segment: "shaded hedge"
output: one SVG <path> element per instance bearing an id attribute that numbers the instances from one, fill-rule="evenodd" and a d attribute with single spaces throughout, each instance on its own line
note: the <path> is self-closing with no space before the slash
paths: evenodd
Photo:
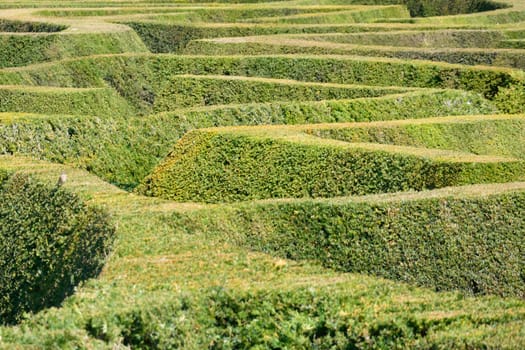
<path id="1" fill-rule="evenodd" d="M 0 201 L 0 324 L 11 324 L 20 321 L 25 313 L 38 311 L 51 306 L 58 306 L 64 298 L 73 293 L 75 287 L 82 281 L 98 275 L 108 255 L 114 232 L 113 228 L 106 213 L 98 209 L 88 207 L 76 196 L 58 187 L 54 188 L 31 180 L 27 176 L 15 174 L 11 176 L 1 176 Z"/>
<path id="2" fill-rule="evenodd" d="M 490 0 L 405 0 L 411 16 L 416 17 L 445 16 L 458 14 L 473 13 L 494 10 L 509 7 L 507 4 Z"/>
<path id="3" fill-rule="evenodd" d="M 209 76 L 174 76 L 164 81 L 155 97 L 154 112 L 168 111 L 180 108 L 200 106 L 283 101 L 311 101 L 376 97 L 384 95 L 406 92 L 408 89 L 367 86 L 350 86 L 315 84 L 284 80 L 249 79 L 241 77 Z"/>
<path id="4" fill-rule="evenodd" d="M 4 19 L 0 19 L 0 32 L 30 32 L 34 33 L 47 32 L 59 32 L 66 29 L 68 26 L 58 24 L 37 22 L 27 22 L 11 20 Z"/>
<path id="5" fill-rule="evenodd" d="M 331 144 L 312 137 L 303 141 L 301 134 L 275 129 L 273 137 L 271 132 L 248 135 L 231 131 L 193 131 L 187 134 L 177 143 L 172 152 L 142 183 L 137 189 L 142 194 L 180 201 L 225 202 L 272 198 L 301 197 L 329 197 L 439 188 L 466 184 L 517 181 L 525 179 L 525 162 L 516 161 L 508 162 L 495 159 L 483 163 L 472 160 L 462 160 L 462 155 L 456 155 L 457 160 L 440 160 L 424 153 L 417 155 L 406 154 L 399 151 L 373 150 Z"/>
<path id="6" fill-rule="evenodd" d="M 253 249 L 286 258 L 313 260 L 320 262 L 325 266 L 345 271 L 364 273 L 433 288 L 439 291 L 448 290 L 459 290 L 472 294 L 494 294 L 505 296 L 525 297 L 525 247 L 522 242 L 525 231 L 525 191 L 484 196 L 462 196 L 459 188 L 457 196 L 440 196 L 416 199 L 405 198 L 401 195 L 385 200 L 371 198 L 359 200 L 348 199 L 315 201 L 307 200 L 244 205 L 233 208 L 222 207 L 209 214 L 210 224 L 204 227 L 204 231 Z"/>

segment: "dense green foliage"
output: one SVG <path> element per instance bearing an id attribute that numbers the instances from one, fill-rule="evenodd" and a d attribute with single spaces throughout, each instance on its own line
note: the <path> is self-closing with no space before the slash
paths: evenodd
<path id="1" fill-rule="evenodd" d="M 208 76 L 174 76 L 170 79 L 166 79 L 155 98 L 154 111 L 159 112 L 189 107 L 263 102 L 282 101 L 312 101 L 376 97 L 384 95 L 402 93 L 408 90 L 400 88 L 385 88 L 366 86 L 350 86 L 331 84 L 316 84 L 285 80 L 277 80 L 236 77 Z"/>
<path id="2" fill-rule="evenodd" d="M 475 183 L 503 182 L 524 180 L 525 162 L 514 161 L 510 162 L 499 159 L 462 159 L 463 154 L 455 155 L 455 159 L 440 158 L 431 153 L 411 154 L 406 151 L 386 148 L 381 150 L 367 149 L 362 146 L 331 144 L 307 138 L 301 142 L 301 135 L 289 135 L 282 139 L 278 129 L 273 133 L 244 134 L 232 132 L 196 131 L 186 134 L 175 147 L 170 155 L 143 182 L 138 191 L 143 194 L 181 201 L 225 202 L 271 198 L 302 197 L 328 197 L 429 189 Z"/>
<path id="3" fill-rule="evenodd" d="M 469 65 L 494 65 L 521 69 L 525 69 L 525 57 L 520 50 L 494 49 L 489 50 L 483 49 L 472 49 L 428 48 L 395 47 L 387 46 L 365 46 L 349 44 L 340 44 L 309 42 L 299 38 L 288 40 L 247 39 L 246 43 L 226 42 L 220 42 L 209 40 L 200 40 L 191 42 L 181 51 L 185 54 L 230 55 L 268 55 L 268 53 L 276 54 L 329 55 L 353 55 L 394 58 L 412 60 L 422 60 Z"/>
<path id="4" fill-rule="evenodd" d="M 350 142 L 366 142 L 386 144 L 445 149 L 480 154 L 511 157 L 523 159 L 525 155 L 525 118 L 522 116 L 514 118 L 500 118 L 472 119 L 454 123 L 446 122 L 431 122 L 423 124 L 395 124 L 371 125 L 356 127 L 321 130 L 312 130 L 312 133 L 318 136 Z"/>
<path id="5" fill-rule="evenodd" d="M 12 20 L 0 19 L 0 32 L 30 32 L 34 33 L 47 32 L 59 32 L 67 28 L 67 26 L 63 25 L 47 23 L 33 22 L 28 22 L 16 21 Z"/>
<path id="6" fill-rule="evenodd" d="M 119 116 L 132 115 L 136 112 L 128 103 L 113 90 L 108 88 L 93 88 L 81 89 L 59 88 L 42 88 L 10 86 L 4 87 L 0 86 L 0 112 L 24 112 L 29 113 L 83 115 L 110 116 Z"/>
<path id="7" fill-rule="evenodd" d="M 220 207 L 221 216 L 211 213 L 210 218 L 212 224 L 205 229 L 227 239 L 234 239 L 250 248 L 292 259 L 313 259 L 320 262 L 325 266 L 342 270 L 371 274 L 443 290 L 457 289 L 474 294 L 485 293 L 525 297 L 525 277 L 523 269 L 525 252 L 522 241 L 525 230 L 525 221 L 521 214 L 525 208 L 525 193 L 515 193 L 473 198 L 457 198 L 449 197 L 409 200 L 402 198 L 382 201 L 371 198 L 367 200 L 313 201 L 294 201 L 245 205 L 234 208 Z"/>
<path id="8" fill-rule="evenodd" d="M 58 188 L 32 181 L 25 176 L 14 175 L 2 180 L 0 191 L 0 296 L 0 323 L 4 324 L 17 322 L 28 312 L 36 312 L 46 307 L 59 305 L 65 297 L 73 293 L 75 286 L 83 280 L 97 276 L 103 266 L 113 238 L 114 229 L 103 211 L 88 207 L 75 195 Z"/>
<path id="9" fill-rule="evenodd" d="M 502 4 L 481 0 L 298 0 L 279 3 L 233 4 L 234 0 L 221 0 L 212 4 L 166 0 L 2 0 L 0 26 L 0 324 L 0 348 L 116 349 L 521 349 L 525 343 L 524 207 L 525 199 L 525 116 L 497 113 L 525 113 L 524 75 L 525 3 L 521 0 L 499 0 Z M 142 182 L 140 190 L 181 202 L 127 192 Z M 68 172 L 66 186 L 56 186 L 58 174 Z M 105 259 L 114 233 L 116 243 L 109 259 Z"/>
<path id="10" fill-rule="evenodd" d="M 469 67 L 436 63 L 405 61 L 390 59 L 331 56 L 290 56 L 286 55 L 264 56 L 188 56 L 163 55 L 113 55 L 64 61 L 56 64 L 37 66 L 10 71 L 0 71 L 0 84 L 17 84 L 80 87 L 105 87 L 108 83 L 129 101 L 143 108 L 145 112 L 151 107 L 156 93 L 165 78 L 180 74 L 198 74 L 231 75 L 286 79 L 314 82 L 431 88 L 447 88 L 469 90 L 481 93 L 488 98 L 493 98 L 499 90 L 521 81 L 521 77 L 511 71 L 497 68 L 485 68 Z"/>
<path id="11" fill-rule="evenodd" d="M 22 66 L 43 62 L 82 56 L 89 56 L 95 54 L 115 54 L 129 52 L 147 52 L 146 48 L 137 35 L 131 30 L 112 33 L 72 33 L 65 35 L 56 33 L 32 35 L 4 34 L 0 35 L 0 68 Z"/>
<path id="12" fill-rule="evenodd" d="M 177 141 L 189 130 L 206 127 L 236 125 L 286 124 L 403 119 L 450 115 L 474 114 L 489 114 L 495 112 L 495 108 L 486 100 L 475 94 L 457 91 L 412 92 L 402 95 L 372 99 L 340 100 L 312 102 L 282 102 L 236 105 L 165 113 L 143 117 L 117 117 L 126 110 L 119 111 L 119 101 L 90 104 L 88 109 L 80 109 L 89 99 L 75 100 L 65 99 L 75 106 L 63 111 L 69 113 L 87 112 L 87 116 L 64 116 L 0 114 L 0 154 L 25 154 L 55 162 L 74 164 L 88 170 L 106 180 L 123 188 L 130 189 L 136 186 L 169 152 Z M 35 98 L 12 106 L 22 109 L 32 109 L 43 105 L 52 110 L 58 110 L 60 98 L 46 99 L 40 105 Z M 106 116 L 99 118 L 99 113 Z"/>
<path id="13" fill-rule="evenodd" d="M 494 10 L 496 9 L 508 7 L 506 4 L 490 0 L 405 0 L 412 16 L 417 17 L 443 16 L 466 13 L 471 13 Z"/>
<path id="14" fill-rule="evenodd" d="M 484 320 L 475 316 L 468 319 L 428 319 L 407 314 L 393 315 L 377 317 L 373 312 L 365 312 L 357 318 L 352 316 L 352 307 L 363 307 L 361 299 L 340 293 L 336 294 L 312 288 L 300 288 L 294 291 L 263 291 L 242 293 L 222 288 L 215 288 L 204 291 L 199 297 L 182 296 L 171 301 L 124 312 L 117 312 L 109 318 L 91 318 L 85 326 L 89 334 L 110 344 L 117 339 L 122 339 L 123 344 L 133 348 L 152 349 L 206 348 L 213 349 L 242 349 L 254 347 L 264 349 L 363 349 L 445 348 L 453 345 L 454 341 L 445 337 L 429 337 L 432 332 L 450 330 L 462 323 L 482 328 L 488 322 L 495 324 L 496 320 Z M 463 341 L 473 349 L 482 346 L 483 342 L 473 337 Z"/>

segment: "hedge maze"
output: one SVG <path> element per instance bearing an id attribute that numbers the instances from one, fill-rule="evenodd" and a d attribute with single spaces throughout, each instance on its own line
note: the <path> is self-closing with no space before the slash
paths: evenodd
<path id="1" fill-rule="evenodd" d="M 525 3 L 520 0 L 366 0 L 220 1 L 4 0 L 0 7 L 0 349 L 27 348 L 107 349 L 522 349 L 525 345 Z M 62 173 L 68 174 L 64 185 L 56 183 Z"/>

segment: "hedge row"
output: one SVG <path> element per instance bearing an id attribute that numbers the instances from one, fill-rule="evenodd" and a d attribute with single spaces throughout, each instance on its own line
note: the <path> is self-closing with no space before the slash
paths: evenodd
<path id="1" fill-rule="evenodd" d="M 468 1 L 462 0 L 405 0 L 411 16 L 416 17 L 445 16 L 451 15 L 489 11 L 509 7 L 507 4 L 490 0 L 472 0 Z"/>
<path id="2" fill-rule="evenodd" d="M 407 31 L 360 33 L 345 34 L 311 35 L 302 37 L 298 35 L 291 38 L 296 38 L 316 41 L 342 43 L 360 45 L 392 46 L 399 47 L 424 47 L 436 49 L 441 48 L 489 48 L 498 47 L 499 43 L 507 37 L 503 31 L 489 30 L 450 30 Z"/>
<path id="3" fill-rule="evenodd" d="M 219 287 L 205 289 L 197 296 L 177 296 L 168 301 L 161 301 L 127 310 L 112 310 L 113 314 L 90 318 L 84 326 L 91 337 L 104 340 L 108 347 L 119 341 L 132 348 L 165 349 L 200 348 L 224 349 L 237 348 L 284 349 L 368 349 L 445 348 L 452 349 L 466 347 L 474 349 L 490 347 L 491 341 L 478 332 L 468 333 L 468 329 L 478 329 L 489 325 L 501 331 L 501 327 L 514 318 L 515 322 L 520 322 L 520 315 L 505 319 L 495 311 L 481 315 L 476 313 L 468 317 L 461 315 L 440 317 L 419 314 L 428 307 L 417 304 L 421 308 L 416 310 L 414 305 L 384 310 L 381 315 L 372 310 L 383 300 L 388 292 L 376 289 L 373 293 L 374 303 L 369 303 L 367 296 L 356 296 L 347 290 L 343 292 L 311 287 L 287 291 L 272 290 L 243 292 Z M 510 347 L 519 343 L 519 339 L 511 337 L 496 345 Z M 493 309 L 502 309 L 499 304 Z"/>
<path id="4" fill-rule="evenodd" d="M 125 188 L 133 188 L 167 155 L 173 146 L 185 132 L 196 128 L 233 125 L 290 124 L 344 121 L 355 121 L 420 118 L 446 115 L 483 114 L 493 113 L 495 109 L 490 103 L 474 94 L 456 91 L 438 91 L 410 93 L 398 96 L 367 99 L 311 102 L 289 102 L 216 107 L 190 111 L 181 111 L 150 116 L 146 118 L 118 117 L 116 103 L 99 104 L 103 106 L 109 105 L 115 110 L 104 118 L 93 116 L 64 117 L 58 116 L 0 114 L 0 154 L 26 154 L 60 163 L 71 163 L 87 169 L 105 180 Z"/>
<path id="5" fill-rule="evenodd" d="M 422 150 L 411 154 L 390 146 L 379 149 L 336 144 L 282 128 L 248 133 L 229 131 L 193 131 L 185 135 L 176 145 L 171 153 L 137 188 L 138 193 L 177 201 L 226 202 L 271 198 L 302 197 L 328 197 L 429 189 L 467 184 L 516 181 L 525 179 L 525 162 L 515 161 L 504 161 L 500 158 L 480 157 L 466 157 L 464 153 L 456 154 L 449 152 L 445 154 Z"/>
<path id="6" fill-rule="evenodd" d="M 325 55 L 331 54 L 336 55 L 355 55 L 404 59 L 409 60 L 424 60 L 450 63 L 454 64 L 496 66 L 525 69 L 525 57 L 520 50 L 480 49 L 421 48 L 415 49 L 407 47 L 389 47 L 367 46 L 309 41 L 298 38 L 289 39 L 257 38 L 245 38 L 242 42 L 230 42 L 210 40 L 196 40 L 189 43 L 179 52 L 183 54 L 200 55 L 255 55 L 282 54 Z"/>
<path id="7" fill-rule="evenodd" d="M 493 98 L 500 89 L 519 82 L 521 72 L 497 68 L 484 68 L 423 62 L 412 62 L 389 59 L 330 56 L 315 57 L 311 56 L 219 56 L 215 57 L 162 55 L 119 55 L 107 57 L 80 58 L 54 64 L 40 65 L 8 71 L 0 71 L 0 84 L 53 85 L 79 87 L 94 86 L 103 87 L 109 84 L 130 101 L 147 106 L 151 106 L 152 92 L 159 88 L 164 77 L 180 74 L 203 74 L 251 76 L 297 80 L 301 81 L 390 86 L 445 88 L 463 89 L 478 92 L 489 98 Z"/>
<path id="8" fill-rule="evenodd" d="M 209 25 L 205 23 L 199 24 L 168 23 L 163 21 L 153 21 L 129 22 L 121 22 L 131 27 L 141 38 L 150 50 L 155 53 L 172 53 L 177 52 L 185 47 L 190 41 L 203 38 L 235 37 L 259 35 L 286 34 L 317 33 L 347 33 L 377 31 L 386 31 L 395 30 L 395 27 L 360 26 L 339 24 L 333 25 L 328 24 L 324 25 L 289 25 L 276 23 L 270 24 L 245 24 L 241 23 L 237 24 L 233 24 Z"/>
<path id="9" fill-rule="evenodd" d="M 223 76 L 176 75 L 162 82 L 162 85 L 155 97 L 155 102 L 153 108 L 155 112 L 167 111 L 179 108 L 202 106 L 280 101 L 314 101 L 336 99 L 348 99 L 370 97 L 376 97 L 384 95 L 402 93 L 408 90 L 400 88 L 386 88 L 367 86 L 358 86 L 334 84 L 306 83 L 297 81 Z"/>
<path id="10" fill-rule="evenodd" d="M 18 112 L 50 114 L 67 114 L 109 116 L 116 116 L 131 115 L 135 113 L 134 109 L 121 97 L 111 89 L 107 88 L 96 88 L 78 89 L 20 86 L 0 86 L 0 112 Z"/>
<path id="11" fill-rule="evenodd" d="M 20 321 L 24 313 L 35 312 L 47 307 L 59 305 L 65 297 L 73 293 L 75 287 L 79 282 L 98 275 L 108 254 L 113 237 L 114 229 L 107 216 L 103 211 L 86 206 L 77 196 L 57 187 L 53 187 L 33 181 L 23 175 L 0 176 L 0 296 L 0 324 L 11 324 Z"/>
<path id="12" fill-rule="evenodd" d="M 320 129 L 312 131 L 317 136 L 351 142 L 367 142 L 431 148 L 447 149 L 479 154 L 502 156 L 525 159 L 525 115 L 513 118 L 480 118 L 475 120 L 470 118 L 461 122 L 433 122 L 422 124 L 407 124 L 403 125 L 396 123 L 345 128 L 337 128 L 324 130 Z"/>
<path id="13" fill-rule="evenodd" d="M 66 29 L 67 26 L 57 24 L 37 22 L 26 22 L 11 20 L 4 19 L 0 19 L 0 32 L 29 32 L 33 33 L 48 32 L 59 32 Z"/>
<path id="14" fill-rule="evenodd" d="M 222 206 L 209 214 L 209 223 L 205 228 L 208 233 L 253 249 L 286 258 L 302 260 L 315 260 L 327 267 L 350 272 L 364 273 L 433 288 L 438 291 L 449 290 L 459 290 L 473 294 L 493 294 L 523 298 L 525 294 L 525 277 L 523 269 L 525 262 L 525 247 L 522 242 L 525 231 L 525 220 L 522 214 L 525 209 L 525 193 L 523 189 L 512 193 L 505 192 L 505 185 L 501 185 L 501 193 L 487 195 L 462 195 L 462 189 L 451 192 L 412 199 L 400 195 L 389 198 L 382 197 L 357 200 L 350 199 L 314 201 L 310 200 L 274 202 L 244 205 L 232 208 Z"/>
<path id="15" fill-rule="evenodd" d="M 148 51 L 140 39 L 132 30 L 124 31 L 100 33 L 68 34 L 11 35 L 7 34 L 0 35 L 0 68 L 9 67 L 25 66 L 31 64 L 56 60 L 67 58 L 85 56 L 100 54 L 114 54 L 128 52 L 146 52 Z"/>

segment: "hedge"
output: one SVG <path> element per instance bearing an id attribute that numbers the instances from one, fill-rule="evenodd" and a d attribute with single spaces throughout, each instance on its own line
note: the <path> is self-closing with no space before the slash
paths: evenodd
<path id="1" fill-rule="evenodd" d="M 17 35 L 4 34 L 0 35 L 0 68 L 7 67 L 15 67 L 56 60 L 74 57 L 87 56 L 98 54 L 113 54 L 129 52 L 146 52 L 148 51 L 138 36 L 131 30 L 123 31 L 99 33 L 59 34 L 61 33 Z"/>
<path id="2" fill-rule="evenodd" d="M 444 16 L 468 13 L 473 13 L 478 12 L 489 11 L 509 7 L 511 6 L 501 2 L 489 0 L 475 0 L 471 1 L 457 0 L 405 0 L 411 16 L 416 17 Z"/>
<path id="3" fill-rule="evenodd" d="M 89 335 L 97 339 L 103 339 L 108 348 L 113 344 L 120 341 L 126 346 L 133 348 L 164 349 L 197 348 L 225 349 L 236 348 L 242 349 L 255 347 L 263 349 L 289 348 L 298 349 L 382 349 L 427 348 L 457 348 L 464 346 L 475 348 L 490 347 L 490 341 L 477 333 L 466 335 L 468 329 L 478 329 L 486 326 L 495 327 L 505 324 L 504 317 L 495 315 L 495 311 L 483 319 L 478 313 L 471 316 L 439 317 L 415 315 L 420 310 L 412 310 L 406 306 L 400 310 L 389 310 L 380 315 L 371 310 L 384 298 L 383 291 L 374 290 L 374 303 L 370 303 L 366 296 L 355 296 L 345 292 L 304 287 L 291 291 L 268 290 L 243 292 L 221 287 L 203 289 L 198 296 L 190 295 L 176 296 L 172 300 L 157 302 L 127 310 L 113 310 L 113 314 L 105 317 L 93 317 L 88 320 L 85 327 Z M 518 339 L 506 339 L 505 345 L 517 344 Z M 356 309 L 360 310 L 356 318 Z"/>
<path id="4" fill-rule="evenodd" d="M 363 273 L 433 288 L 438 291 L 458 290 L 471 294 L 495 294 L 506 297 L 513 296 L 521 298 L 525 296 L 525 277 L 523 269 L 525 262 L 525 248 L 522 243 L 525 230 L 525 221 L 522 214 L 525 209 L 525 193 L 523 189 L 511 193 L 505 190 L 505 185 L 500 185 L 501 192 L 483 194 L 483 188 L 473 191 L 477 195 L 463 195 L 461 190 L 423 194 L 415 198 L 402 194 L 390 197 L 351 198 L 336 200 L 303 200 L 272 202 L 237 206 L 233 208 L 222 206 L 209 214 L 209 221 L 204 229 L 209 233 L 255 250 L 290 259 L 313 260 L 321 263 L 327 267 L 343 271 Z"/>
<path id="5" fill-rule="evenodd" d="M 0 32 L 29 32 L 33 33 L 50 32 L 59 32 L 63 30 L 67 29 L 67 26 L 58 24 L 38 22 L 27 22 L 11 20 L 4 19 L 0 19 Z"/>
<path id="6" fill-rule="evenodd" d="M 86 88 L 82 89 L 66 88 L 36 87 L 28 86 L 0 86 L 0 112 L 20 112 L 50 114 L 66 114 L 108 116 L 119 116 L 132 115 L 137 112 L 120 96 L 114 90 L 107 88 Z"/>
<path id="7" fill-rule="evenodd" d="M 517 116 L 513 118 L 507 117 L 495 118 L 469 118 L 461 122 L 441 122 L 437 121 L 424 124 L 408 124 L 402 125 L 395 123 L 344 128 L 338 128 L 323 130 L 315 130 L 311 132 L 317 136 L 349 142 L 366 142 L 412 146 L 418 147 L 448 149 L 478 154 L 512 157 L 523 159 L 525 155 L 525 116 Z"/>
<path id="8" fill-rule="evenodd" d="M 334 99 L 346 99 L 370 97 L 376 97 L 384 95 L 406 92 L 406 89 L 332 84 L 308 83 L 286 80 L 252 78 L 225 76 L 218 76 L 176 75 L 164 81 L 156 96 L 153 108 L 155 112 L 167 111 L 179 108 L 202 106 L 281 101 L 314 101 Z"/>
<path id="9" fill-rule="evenodd" d="M 393 146 L 373 147 L 362 144 L 357 146 L 336 144 L 290 131 L 273 127 L 272 131 L 248 134 L 231 131 L 193 131 L 185 135 L 176 145 L 171 153 L 142 183 L 137 189 L 139 193 L 178 201 L 227 202 L 272 198 L 301 197 L 328 197 L 429 189 L 466 184 L 516 181 L 525 179 L 525 162 L 504 160 L 500 158 L 469 156 L 465 153 L 439 152 L 428 150 L 398 149 Z"/>
<path id="10" fill-rule="evenodd" d="M 47 307 L 59 305 L 65 297 L 73 293 L 75 287 L 82 281 L 98 275 L 108 255 L 114 232 L 113 228 L 106 213 L 98 209 L 87 207 L 77 196 L 59 188 L 32 181 L 25 176 L 17 174 L 2 178 L 0 192 L 0 266 L 0 324 L 11 324 L 20 321 L 26 313 L 39 311 Z"/>
<path id="11" fill-rule="evenodd" d="M 169 152 L 177 141 L 189 130 L 204 127 L 236 125 L 286 124 L 314 123 L 340 121 L 356 121 L 419 118 L 444 115 L 489 114 L 495 111 L 493 106 L 476 94 L 457 91 L 436 91 L 432 92 L 416 92 L 400 95 L 368 99 L 308 102 L 280 102 L 217 107 L 173 112 L 143 117 L 118 117 L 117 103 L 99 104 L 115 108 L 103 118 L 96 116 L 76 116 L 32 115 L 5 113 L 0 115 L 0 154 L 24 154 L 56 162 L 73 164 L 88 169 L 93 173 L 114 184 L 127 189 L 135 187 Z M 35 105 L 33 100 L 29 106 Z"/>
<path id="12" fill-rule="evenodd" d="M 493 98 L 500 89 L 520 82 L 521 72 L 498 68 L 484 68 L 424 62 L 413 62 L 390 59 L 332 56 L 288 56 L 284 55 L 264 56 L 217 56 L 213 57 L 199 56 L 150 55 L 119 55 L 110 57 L 99 57 L 75 59 L 54 64 L 36 66 L 0 72 L 0 83 L 7 84 L 47 85 L 79 87 L 105 87 L 108 83 L 131 102 L 149 107 L 156 91 L 160 86 L 163 78 L 178 74 L 204 74 L 253 76 L 315 82 L 329 82 L 333 83 L 392 86 L 463 89 L 478 92 L 489 98 Z"/>
<path id="13" fill-rule="evenodd" d="M 276 54 L 327 55 L 353 55 L 394 58 L 409 60 L 424 60 L 454 64 L 496 66 L 525 69 L 525 58 L 520 50 L 496 49 L 483 49 L 469 48 L 465 49 L 457 48 L 420 48 L 414 49 L 409 47 L 373 46 L 346 44 L 321 42 L 303 39 L 311 39 L 311 37 L 298 37 L 274 39 L 268 37 L 244 38 L 242 42 L 231 41 L 201 40 L 192 41 L 179 51 L 183 54 L 196 55 L 261 55 Z"/>

